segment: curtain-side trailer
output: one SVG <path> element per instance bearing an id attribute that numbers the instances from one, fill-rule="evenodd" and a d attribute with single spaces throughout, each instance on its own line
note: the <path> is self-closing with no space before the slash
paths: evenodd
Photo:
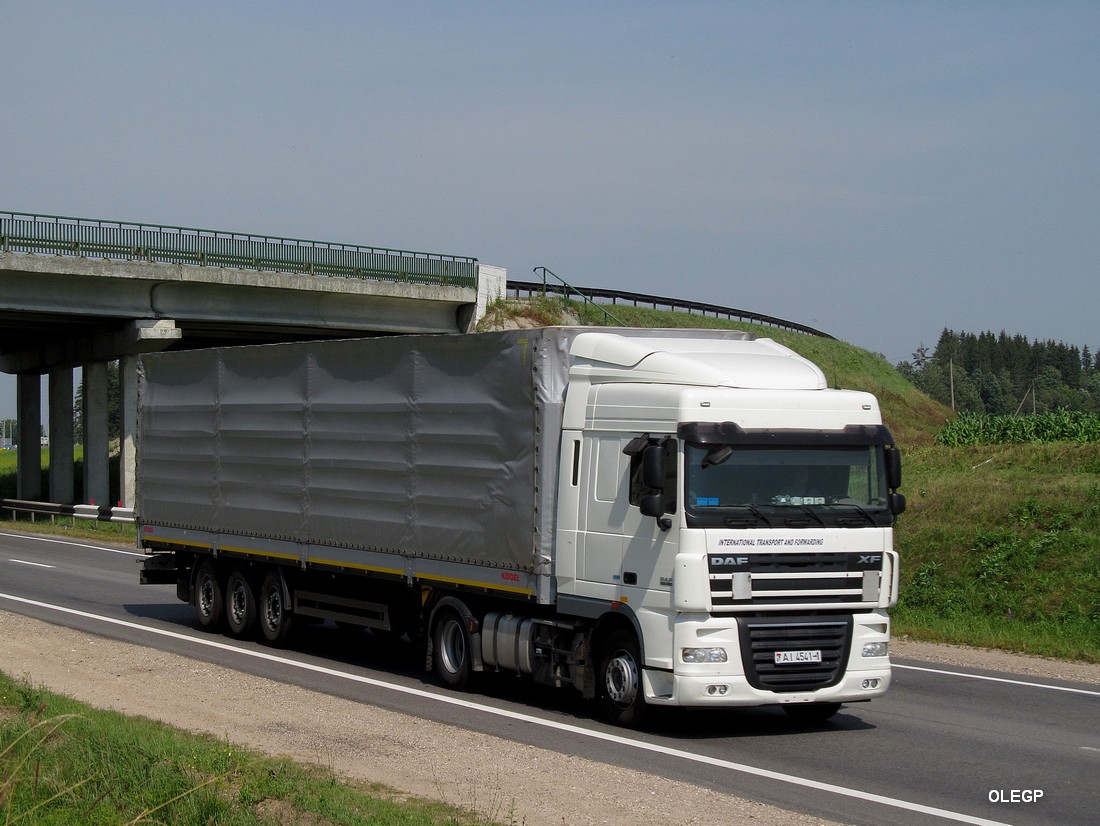
<path id="1" fill-rule="evenodd" d="M 618 725 L 638 725 L 649 706 L 781 705 L 794 716 L 824 720 L 841 705 L 881 696 L 890 682 L 888 612 L 898 596 L 898 558 L 892 547 L 893 518 L 903 510 L 899 453 L 871 394 L 829 389 L 819 368 L 774 341 L 731 331 L 555 328 L 466 335 L 409 336 L 182 351 L 142 356 L 139 372 L 137 517 L 145 583 L 173 583 L 204 627 L 281 645 L 297 622 L 331 620 L 424 644 L 426 666 L 446 685 L 464 689 L 480 671 L 506 671 L 581 691 Z"/>

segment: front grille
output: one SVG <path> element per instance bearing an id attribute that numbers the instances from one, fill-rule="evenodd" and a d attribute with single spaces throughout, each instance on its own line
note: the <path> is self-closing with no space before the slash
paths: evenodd
<path id="1" fill-rule="evenodd" d="M 740 617 L 738 623 L 743 664 L 747 680 L 754 688 L 779 692 L 809 691 L 834 686 L 843 677 L 849 652 L 853 621 L 850 616 L 811 620 L 787 617 Z M 776 664 L 776 652 L 803 652 L 821 651 L 821 662 L 807 662 Z"/>
<path id="2" fill-rule="evenodd" d="M 711 553 L 708 558 L 711 601 L 715 611 L 729 610 L 757 605 L 807 605 L 811 604 L 858 605 L 879 600 L 883 554 L 847 553 L 751 553 L 736 555 Z"/>

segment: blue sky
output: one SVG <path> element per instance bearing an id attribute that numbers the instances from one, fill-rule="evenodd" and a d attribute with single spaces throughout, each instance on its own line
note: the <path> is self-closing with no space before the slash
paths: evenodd
<path id="1" fill-rule="evenodd" d="M 806 323 L 898 362 L 944 329 L 1015 333 L 1100 349 L 1095 317 L 1100 301 L 1100 2 L 672 2 L 534 3 L 25 1 L 0 0 L 4 36 L 0 67 L 6 86 L 0 118 L 0 210 L 190 226 L 471 255 L 525 280 L 544 265 L 574 284 L 627 289 L 732 306 Z M 14 414 L 10 377 L 0 380 L 0 418 Z"/>

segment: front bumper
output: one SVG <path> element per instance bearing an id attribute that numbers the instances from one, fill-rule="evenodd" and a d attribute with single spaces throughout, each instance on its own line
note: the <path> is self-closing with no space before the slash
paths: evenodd
<path id="1" fill-rule="evenodd" d="M 674 660 L 672 669 L 647 668 L 642 675 L 647 702 L 657 705 L 684 706 L 754 706 L 780 704 L 858 702 L 881 697 L 892 682 L 889 656 L 862 656 L 868 642 L 885 649 L 890 637 L 889 618 L 884 610 L 851 616 L 801 616 L 740 618 L 680 615 L 673 628 Z M 816 667 L 776 664 L 775 651 L 820 651 L 824 663 Z M 723 648 L 728 658 L 724 663 L 684 663 L 680 656 L 683 648 Z M 822 628 L 830 632 L 827 640 Z"/>

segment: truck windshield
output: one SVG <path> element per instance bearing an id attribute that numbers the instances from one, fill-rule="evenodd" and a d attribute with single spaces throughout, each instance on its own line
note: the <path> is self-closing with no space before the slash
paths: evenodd
<path id="1" fill-rule="evenodd" d="M 806 446 L 772 446 L 713 444 L 701 445 L 685 444 L 686 511 L 689 526 L 766 527 L 770 526 L 799 527 L 823 526 L 860 527 L 891 524 L 884 469 L 884 453 L 882 445 Z"/>

